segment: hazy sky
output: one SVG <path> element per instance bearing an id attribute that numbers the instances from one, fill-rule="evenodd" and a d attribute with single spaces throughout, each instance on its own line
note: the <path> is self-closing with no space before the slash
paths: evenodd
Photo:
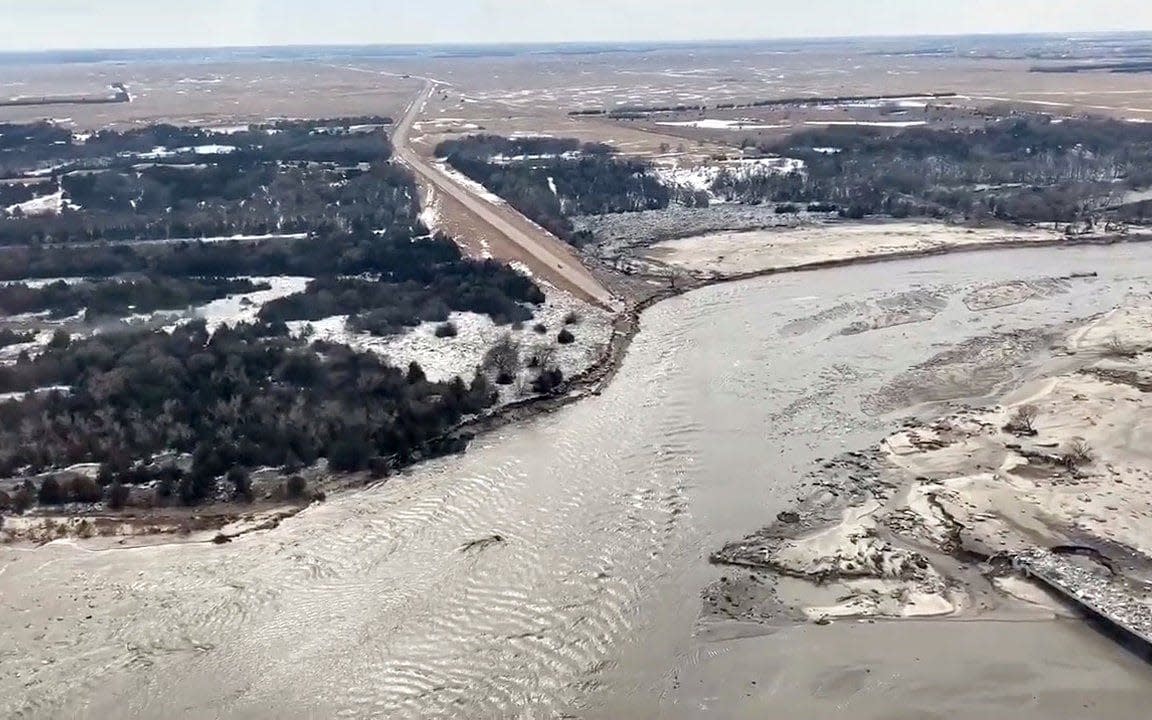
<path id="1" fill-rule="evenodd" d="M 1152 0 L 99 0 L 0 0 L 0 51 L 75 48 L 111 48 L 307 44 L 546 42 L 588 40 L 675 40 L 1001 32 L 1079 32 L 1113 30 L 1152 30 Z"/>

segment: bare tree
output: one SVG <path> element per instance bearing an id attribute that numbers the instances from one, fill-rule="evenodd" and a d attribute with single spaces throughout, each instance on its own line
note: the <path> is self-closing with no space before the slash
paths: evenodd
<path id="1" fill-rule="evenodd" d="M 512 338 L 509 333 L 504 333 L 486 353 L 483 362 L 483 369 L 494 375 L 496 383 L 506 385 L 513 382 L 521 367 L 520 350 L 520 343 Z"/>
<path id="2" fill-rule="evenodd" d="M 1121 359 L 1129 359 L 1135 357 L 1138 353 L 1130 346 L 1120 339 L 1118 335 L 1114 334 L 1105 343 L 1101 353 L 1106 357 Z"/>
<path id="3" fill-rule="evenodd" d="M 1073 471 L 1082 466 L 1090 464 L 1094 459 L 1094 453 L 1090 445 L 1083 438 L 1076 438 L 1068 445 L 1060 457 L 1061 463 L 1065 465 L 1068 469 Z"/>
<path id="4" fill-rule="evenodd" d="M 1039 414 L 1038 408 L 1034 405 L 1029 404 L 1019 407 L 1004 427 L 1005 431 L 1015 434 L 1026 435 L 1036 435 L 1035 422 Z"/>

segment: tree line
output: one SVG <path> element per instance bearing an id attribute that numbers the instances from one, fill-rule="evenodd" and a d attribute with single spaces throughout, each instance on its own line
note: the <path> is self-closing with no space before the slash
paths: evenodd
<path id="1" fill-rule="evenodd" d="M 254 324 L 222 329 L 210 334 L 202 320 L 165 332 L 130 332 L 98 335 L 47 350 L 41 355 L 0 369 L 0 393 L 54 385 L 71 387 L 71 391 L 31 395 L 21 400 L 0 403 L 0 476 L 32 473 L 85 461 L 105 464 L 104 482 L 144 482 L 156 479 L 156 472 L 138 472 L 158 452 L 191 453 L 191 470 L 168 469 L 171 493 L 190 504 L 211 496 L 218 481 L 232 469 L 273 466 L 298 469 L 324 457 L 338 472 L 364 469 L 375 456 L 402 464 L 466 415 L 479 412 L 493 403 L 496 395 L 484 377 L 440 383 L 429 382 L 417 365 L 401 370 L 373 355 L 330 344 L 308 347 Z"/>
<path id="2" fill-rule="evenodd" d="M 266 282 L 256 283 L 248 279 L 220 278 L 203 278 L 193 279 L 156 276 L 121 280 L 86 281 L 73 283 L 61 281 L 35 287 L 22 283 L 0 285 L 0 313 L 13 314 L 47 311 L 52 318 L 70 317 L 85 310 L 89 319 L 101 316 L 119 317 L 131 313 L 143 313 L 163 309 L 182 309 L 195 304 L 201 304 L 234 294 L 250 293 L 271 288 Z"/>
<path id="3" fill-rule="evenodd" d="M 911 127 L 895 134 L 874 128 L 828 128 L 797 133 L 783 141 L 762 146 L 761 151 L 805 160 L 803 173 L 749 176 L 730 172 L 721 173 L 711 190 L 725 200 L 746 203 L 832 203 L 851 218 L 872 214 L 934 216 L 994 217 L 1008 221 L 1071 223 L 1108 215 L 1106 209 L 1117 204 L 1125 190 L 1152 186 L 1152 129 L 1140 124 L 1101 120 L 1067 120 L 1055 123 L 1046 118 L 1018 118 L 999 121 L 970 132 Z"/>
<path id="4" fill-rule="evenodd" d="M 476 136 L 442 143 L 436 150 L 453 167 L 507 201 L 520 212 L 558 237 L 577 245 L 587 241 L 588 237 L 574 231 L 570 217 L 574 215 L 616 213 L 667 208 L 674 193 L 651 173 L 647 163 L 615 157 L 598 147 L 589 152 L 574 139 L 534 138 L 510 139 L 488 136 Z M 572 157 L 562 154 L 580 152 Z M 514 159 L 520 156 L 529 156 L 521 160 Z"/>

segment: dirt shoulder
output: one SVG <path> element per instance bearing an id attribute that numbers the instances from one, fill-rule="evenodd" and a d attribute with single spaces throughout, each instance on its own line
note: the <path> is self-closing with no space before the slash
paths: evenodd
<path id="1" fill-rule="evenodd" d="M 413 126 L 436 86 L 431 81 L 409 107 L 394 130 L 394 142 L 398 159 L 412 169 L 425 186 L 425 194 L 432 187 L 441 197 L 440 222 L 453 222 L 461 237 L 481 236 L 490 255 L 509 261 L 522 261 L 533 274 L 590 302 L 606 307 L 614 305 L 612 296 L 581 263 L 565 243 L 536 226 L 505 204 L 497 204 L 475 194 L 454 180 L 413 147 L 411 137 Z"/>

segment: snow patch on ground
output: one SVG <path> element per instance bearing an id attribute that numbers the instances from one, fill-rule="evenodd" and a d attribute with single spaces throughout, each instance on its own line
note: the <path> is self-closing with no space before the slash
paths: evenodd
<path id="1" fill-rule="evenodd" d="M 662 183 L 670 187 L 677 187 L 691 190 L 708 192 L 712 200 L 720 201 L 710 190 L 721 176 L 726 174 L 741 179 L 804 171 L 804 162 L 800 159 L 781 157 L 770 157 L 724 161 L 715 164 L 693 165 L 681 165 L 675 161 L 669 165 L 657 165 L 653 170 Z"/>
<path id="2" fill-rule="evenodd" d="M 57 277 L 53 278 L 41 278 L 0 281 L 0 286 L 24 285 L 31 289 L 38 289 L 58 282 L 62 282 L 69 285 L 79 284 L 86 281 L 86 278 L 80 277 Z"/>
<path id="3" fill-rule="evenodd" d="M 753 120 L 702 119 L 691 121 L 673 121 L 657 122 L 656 125 L 676 127 L 687 127 L 701 129 L 723 130 L 734 131 L 768 129 L 779 129 L 791 127 L 791 124 L 761 124 Z"/>
<path id="4" fill-rule="evenodd" d="M 854 126 L 877 127 L 902 128 L 914 127 L 927 125 L 927 121 L 821 121 L 805 121 L 805 125 L 814 126 Z"/>
<path id="5" fill-rule="evenodd" d="M 451 167 L 446 161 L 438 160 L 435 164 L 439 170 L 457 184 L 462 186 L 475 195 L 490 203 L 498 205 L 503 205 L 507 202 L 490 191 L 480 183 L 476 182 L 462 173 Z"/>
<path id="6" fill-rule="evenodd" d="M 64 393 L 69 393 L 72 388 L 66 385 L 56 385 L 37 388 L 30 391 L 4 393 L 0 393 L 0 402 L 21 401 L 28 397 L 43 394 L 47 394 L 54 391 L 58 391 Z"/>
<path id="7" fill-rule="evenodd" d="M 241 133 L 249 131 L 251 126 L 247 124 L 242 125 L 227 126 L 213 127 L 206 127 L 202 129 L 210 134 L 229 135 Z"/>
<path id="8" fill-rule="evenodd" d="M 469 381 L 481 366 L 486 352 L 506 333 L 521 344 L 521 357 L 525 365 L 533 355 L 546 348 L 552 348 L 552 364 L 569 377 L 582 372 L 599 360 L 612 335 L 612 315 L 562 292 L 546 289 L 546 302 L 534 309 L 534 318 L 518 330 L 495 324 L 489 316 L 468 312 L 452 312 L 448 318 L 458 329 L 455 337 L 438 338 L 435 330 L 443 323 L 427 322 L 398 336 L 380 337 L 352 331 L 346 325 L 347 316 L 334 316 L 314 322 L 291 322 L 287 325 L 295 335 L 311 324 L 313 338 L 346 345 L 360 351 L 372 352 L 386 358 L 395 366 L 405 368 L 412 360 L 420 364 L 429 380 L 439 382 L 459 376 Z M 502 400 L 513 400 L 530 393 L 530 383 L 536 371 L 525 367 L 515 384 L 502 389 Z M 577 338 L 572 344 L 560 345 L 556 336 L 564 326 Z M 566 326 L 563 321 L 571 313 L 579 315 L 579 323 Z M 539 323 L 546 327 L 545 333 L 538 333 L 532 328 Z"/>
<path id="9" fill-rule="evenodd" d="M 238 148 L 232 145 L 206 144 L 206 145 L 183 147 L 170 150 L 162 146 L 158 146 L 148 153 L 127 153 L 141 159 L 153 159 L 168 158 L 190 153 L 198 155 L 223 155 L 235 152 Z"/>
<path id="10" fill-rule="evenodd" d="M 514 155 L 510 156 L 506 155 L 498 154 L 488 158 L 487 163 L 499 165 L 506 165 L 514 163 L 560 159 L 569 160 L 581 158 L 583 153 L 576 151 L 571 151 L 562 153 L 551 153 L 528 155 L 530 154 Z"/>
<path id="11" fill-rule="evenodd" d="M 427 193 L 427 200 L 425 205 L 418 217 L 419 221 L 427 228 L 430 233 L 435 233 L 440 223 L 441 217 L 441 211 L 434 186 L 429 185 Z"/>
<path id="12" fill-rule="evenodd" d="M 162 244 L 193 243 L 252 242 L 274 240 L 298 240 L 307 238 L 309 233 L 288 233 L 282 234 L 247 235 L 238 234 L 229 236 L 197 237 L 191 237 L 141 240 L 131 241 L 135 245 L 150 244 Z"/>
<path id="13" fill-rule="evenodd" d="M 18 210 L 25 216 L 55 215 L 60 213 L 64 205 L 63 190 L 59 189 L 55 193 L 12 205 L 6 208 L 7 214 L 12 215 Z"/>
<path id="14" fill-rule="evenodd" d="M 20 354 L 26 352 L 30 358 L 41 353 L 50 341 L 55 331 L 49 329 L 40 331 L 31 342 L 15 344 L 0 348 L 0 365 L 10 365 L 16 362 Z"/>
<path id="15" fill-rule="evenodd" d="M 266 282 L 272 287 L 268 290 L 264 290 L 251 293 L 233 295 L 213 301 L 195 310 L 194 317 L 206 319 L 209 331 L 213 331 L 224 325 L 233 326 L 237 324 L 254 321 L 262 306 L 266 303 L 276 299 L 304 291 L 312 278 L 292 276 L 278 276 L 274 277 L 252 277 L 247 279 L 257 283 Z"/>

